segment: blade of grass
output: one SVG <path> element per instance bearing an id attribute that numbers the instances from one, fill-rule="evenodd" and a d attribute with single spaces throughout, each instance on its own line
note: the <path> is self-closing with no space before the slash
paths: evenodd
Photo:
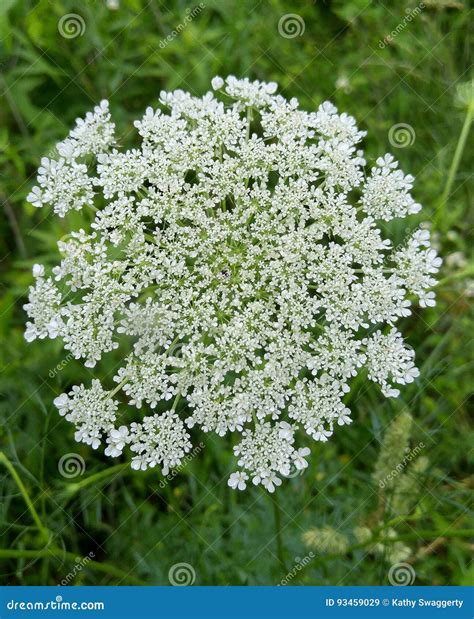
<path id="1" fill-rule="evenodd" d="M 77 554 L 54 547 L 49 547 L 45 549 L 38 549 L 10 550 L 0 549 L 0 559 L 29 558 L 33 559 L 48 558 L 54 558 L 60 560 L 66 559 L 76 563 L 77 558 Z M 89 568 L 93 570 L 107 574 L 136 585 L 145 585 L 146 583 L 115 566 L 107 563 L 95 561 L 90 559 L 84 569 Z"/>
<path id="2" fill-rule="evenodd" d="M 26 488 L 13 465 L 4 453 L 0 451 L 0 461 L 7 469 L 11 475 L 20 491 L 31 515 L 42 538 L 46 541 L 49 539 L 50 535 L 49 531 L 42 522 L 37 512 Z"/>

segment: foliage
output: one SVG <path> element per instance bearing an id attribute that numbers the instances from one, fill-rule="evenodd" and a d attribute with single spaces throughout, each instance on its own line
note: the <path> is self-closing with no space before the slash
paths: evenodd
<path id="1" fill-rule="evenodd" d="M 300 536 L 311 528 L 333 529 L 340 535 L 359 526 L 391 528 L 394 515 L 390 510 L 377 511 L 381 497 L 371 475 L 389 422 L 404 409 L 412 416 L 410 445 L 426 445 L 414 464 L 427 457 L 418 488 L 407 488 L 417 504 L 406 511 L 400 489 L 396 534 L 409 547 L 417 584 L 468 584 L 469 472 L 468 452 L 472 439 L 467 410 L 471 391 L 469 375 L 473 362 L 467 339 L 474 325 L 468 310 L 474 275 L 470 254 L 468 209 L 474 193 L 469 181 L 473 147 L 467 138 L 474 108 L 470 84 L 469 13 L 466 3 L 429 0 L 415 16 L 413 2 L 382 3 L 357 0 L 307 3 L 278 0 L 227 2 L 211 0 L 199 11 L 188 1 L 121 0 L 118 10 L 113 2 L 7 0 L 0 3 L 0 193 L 4 215 L 0 221 L 0 334 L 0 386 L 2 496 L 0 522 L 4 544 L 0 554 L 4 584 L 57 584 L 75 569 L 71 584 L 125 584 L 134 579 L 150 584 L 168 584 L 168 571 L 174 563 L 187 562 L 196 570 L 196 584 L 277 584 L 306 549 Z M 361 376 L 346 402 L 353 411 L 354 424 L 312 452 L 309 473 L 291 478 L 280 488 L 282 561 L 277 552 L 272 506 L 258 488 L 237 497 L 225 484 L 232 466 L 217 440 L 206 439 L 206 448 L 176 473 L 164 479 L 157 471 L 136 472 L 121 464 L 111 468 L 103 456 L 73 441 L 66 421 L 59 417 L 51 401 L 74 383 L 90 381 L 90 372 L 65 355 L 57 343 L 41 341 L 27 347 L 23 337 L 25 314 L 23 309 L 34 263 L 56 263 L 56 241 L 71 227 L 80 228 L 83 213 L 68 214 L 68 223 L 26 203 L 40 158 L 65 137 L 75 118 L 108 97 L 121 135 L 132 135 L 131 123 L 163 89 L 182 88 L 201 95 L 214 75 L 230 74 L 279 83 L 285 97 L 297 96 L 303 109 L 314 109 L 327 98 L 355 118 L 368 135 L 364 147 L 369 158 L 390 150 L 416 178 L 414 198 L 425 206 L 419 221 L 428 221 L 445 262 L 438 291 L 438 305 L 403 321 L 402 329 L 416 353 L 421 376 L 396 399 L 387 401 Z M 341 549 L 337 554 L 317 555 L 291 584 L 387 584 L 388 561 L 356 543 Z M 305 32 L 289 39 L 279 33 L 279 21 L 289 12 L 300 15 Z M 88 463 L 76 477 L 65 478 L 57 468 L 61 458 L 70 452 Z M 83 33 L 68 39 L 57 30 L 62 16 L 78 14 L 85 24 Z M 399 124 L 412 128 L 404 148 L 390 145 Z M 394 222 L 390 233 L 401 240 L 406 231 Z M 112 355 L 105 373 L 113 372 L 120 359 Z M 94 558 L 77 569 L 76 556 Z M 368 519 L 376 511 L 378 525 Z"/>

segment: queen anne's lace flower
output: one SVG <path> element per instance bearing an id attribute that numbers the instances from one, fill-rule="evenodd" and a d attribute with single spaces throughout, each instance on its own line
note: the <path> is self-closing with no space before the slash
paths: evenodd
<path id="1" fill-rule="evenodd" d="M 53 401 L 60 414 L 73 423 L 77 429 L 75 436 L 76 441 L 88 444 L 97 449 L 101 443 L 102 436 L 110 434 L 114 429 L 114 423 L 116 419 L 117 403 L 110 394 L 104 391 L 99 380 L 93 379 L 91 388 L 87 389 L 82 385 L 74 386 L 69 394 L 62 394 Z"/>
<path id="2" fill-rule="evenodd" d="M 144 418 L 142 423 L 132 423 L 130 433 L 121 443 L 130 443 L 132 452 L 137 454 L 132 460 L 132 468 L 144 470 L 160 464 L 164 475 L 168 474 L 169 468 L 179 465 L 186 453 L 190 451 L 192 446 L 189 440 L 189 435 L 186 431 L 183 422 L 172 410 L 159 415 Z M 116 442 L 114 447 L 118 449 Z"/>
<path id="3" fill-rule="evenodd" d="M 419 212 L 422 206 L 415 202 L 409 193 L 413 185 L 414 178 L 409 175 L 404 175 L 402 171 L 397 169 L 399 165 L 390 154 L 383 157 L 378 158 L 370 176 L 366 182 L 362 194 L 361 203 L 365 212 L 378 219 L 389 220 L 396 216 L 401 217 Z"/>
<path id="4" fill-rule="evenodd" d="M 132 465 L 136 470 L 160 465 L 164 474 L 180 464 L 191 448 L 189 430 L 197 426 L 205 432 L 241 434 L 234 450 L 240 469 L 230 475 L 229 486 L 242 491 L 249 480 L 273 492 L 283 478 L 307 467 L 308 446 L 298 446 L 302 438 L 326 442 L 336 427 L 351 424 L 350 412 L 344 402 L 352 378 L 364 370 L 388 398 L 399 394 L 396 386 L 412 382 L 418 376 L 413 353 L 394 324 L 408 315 L 417 299 L 421 307 L 434 306 L 434 277 L 441 264 L 425 230 L 415 231 L 406 243 L 393 249 L 383 222 L 417 212 L 421 208 L 410 195 L 413 178 L 402 173 L 391 155 L 378 158 L 370 173 L 359 145 L 364 135 L 351 118 L 326 101 L 314 112 L 300 111 L 296 98 L 289 101 L 276 94 L 276 84 L 217 77 L 212 80 L 212 91 L 199 99 L 179 90 L 160 94 L 160 109 L 149 108 L 135 124 L 142 141 L 134 150 L 117 151 L 107 102 L 100 103 L 58 146 L 58 161 L 42 160 L 37 186 L 28 197 L 35 206 L 49 205 L 62 217 L 72 209 L 91 208 L 91 229 L 73 232 L 58 243 L 62 259 L 49 275 L 41 264 L 32 268 L 36 283 L 30 290 L 26 339 L 61 337 L 67 350 L 91 368 L 109 351 L 121 346 L 123 363 L 115 372 L 116 387 L 107 389 L 95 378 L 90 388 L 79 385 L 54 400 L 60 412 L 77 427 L 76 439 L 97 447 L 104 443 L 106 456 L 118 457 L 128 445 L 133 455 Z M 135 409 L 146 410 L 138 420 L 127 419 Z"/>
<path id="5" fill-rule="evenodd" d="M 28 196 L 28 200 L 36 207 L 41 207 L 48 204 L 54 205 L 54 212 L 62 217 L 70 210 L 80 210 L 83 206 L 92 202 L 94 195 L 92 178 L 87 174 L 87 166 L 74 160 L 68 160 L 61 158 L 57 161 L 42 157 L 37 179 L 40 187 L 34 187 Z"/>
<path id="6" fill-rule="evenodd" d="M 114 143 L 114 132 L 115 126 L 110 119 L 109 106 L 108 101 L 103 100 L 99 105 L 95 107 L 93 112 L 88 112 L 84 120 L 80 118 L 76 119 L 76 126 L 70 133 L 69 137 L 64 141 L 57 145 L 57 149 L 61 156 L 66 158 L 92 154 L 97 154 L 102 153 L 107 150 L 110 145 Z"/>

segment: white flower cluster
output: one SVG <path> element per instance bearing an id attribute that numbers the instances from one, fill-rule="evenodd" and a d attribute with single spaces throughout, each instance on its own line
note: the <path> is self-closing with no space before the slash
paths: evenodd
<path id="1" fill-rule="evenodd" d="M 128 446 L 133 454 L 132 467 L 139 469 L 160 465 L 164 474 L 179 464 L 192 447 L 187 429 L 197 426 L 206 432 L 242 434 L 234 450 L 239 469 L 230 475 L 229 486 L 243 490 L 248 479 L 272 492 L 284 477 L 307 466 L 308 447 L 297 445 L 303 435 L 314 441 L 327 441 L 336 426 L 351 423 L 350 411 L 344 403 L 351 378 L 364 371 L 388 398 L 399 394 L 395 386 L 412 382 L 418 374 L 412 352 L 395 326 L 399 318 L 409 316 L 415 300 L 423 307 L 435 305 L 433 287 L 441 262 L 430 245 L 428 232 L 420 229 L 395 250 L 384 236 L 388 220 L 418 212 L 420 207 L 410 195 L 413 179 L 399 170 L 391 155 L 380 157 L 367 175 L 359 144 L 364 136 L 351 118 L 326 101 L 314 112 L 301 111 L 295 98 L 289 101 L 276 94 L 276 85 L 231 78 L 213 78 L 213 90 L 199 99 L 183 91 L 161 92 L 159 109 L 149 108 L 135 125 L 141 137 L 140 147 L 124 152 L 117 151 L 107 102 L 102 102 L 58 145 L 59 161 L 43 160 L 30 200 L 36 206 L 50 205 L 60 217 L 72 209 L 90 208 L 91 229 L 74 231 L 57 244 L 63 259 L 48 276 L 42 264 L 33 268 L 36 284 L 30 291 L 26 339 L 62 337 L 65 348 L 92 369 L 108 350 L 123 349 L 123 361 L 114 378 L 116 387 L 107 391 L 96 378 L 90 387 L 76 386 L 55 400 L 60 412 L 77 427 L 76 439 L 96 447 L 105 443 L 107 456 L 116 457 Z M 155 410 L 153 414 L 134 421 L 130 416 L 135 409 Z"/>

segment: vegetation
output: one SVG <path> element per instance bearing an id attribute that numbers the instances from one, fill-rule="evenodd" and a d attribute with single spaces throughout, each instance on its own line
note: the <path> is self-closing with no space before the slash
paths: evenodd
<path id="1" fill-rule="evenodd" d="M 468 305 L 474 293 L 469 214 L 474 195 L 470 179 L 473 148 L 468 138 L 474 114 L 468 3 L 459 0 L 383 3 L 366 0 L 339 0 L 299 3 L 282 0 L 203 1 L 111 0 L 104 2 L 5 0 L 0 4 L 0 193 L 3 215 L 0 221 L 0 388 L 2 500 L 0 510 L 2 584 L 137 584 L 169 584 L 169 568 L 181 562 L 191 565 L 198 585 L 277 585 L 312 548 L 314 553 L 287 583 L 306 585 L 388 585 L 389 568 L 399 560 L 413 565 L 418 585 L 471 585 L 469 536 L 471 531 L 469 449 L 473 439 L 468 417 L 473 361 L 469 340 L 474 328 Z M 181 470 L 165 479 L 157 471 L 137 472 L 122 464 L 114 466 L 102 454 L 74 441 L 71 426 L 60 417 L 51 401 L 70 386 L 91 376 L 55 342 L 41 341 L 27 346 L 24 340 L 25 302 L 33 264 L 56 261 L 56 242 L 71 225 L 80 228 L 83 214 L 71 213 L 66 222 L 26 203 L 41 156 L 54 156 L 54 145 L 66 135 L 74 120 L 107 97 L 120 130 L 133 140 L 131 121 L 156 101 L 159 91 L 181 87 L 201 95 L 215 75 L 231 74 L 278 82 L 285 97 L 297 96 L 303 108 L 312 109 L 328 98 L 369 132 L 364 144 L 368 157 L 391 151 L 416 179 L 414 197 L 425 206 L 417 218 L 430 227 L 444 262 L 436 306 L 403 320 L 402 329 L 416 352 L 421 376 L 395 399 L 385 400 L 374 386 L 361 378 L 347 398 L 355 423 L 338 431 L 330 442 L 314 445 L 309 472 L 286 481 L 276 494 L 276 505 L 258 487 L 241 494 L 227 488 L 231 449 L 222 450 L 222 439 L 202 438 L 206 447 Z M 79 467 L 75 476 L 65 477 L 57 466 L 64 454 L 75 454 Z M 282 17 L 296 13 L 298 33 L 285 32 Z M 63 16 L 78 15 L 77 31 L 61 30 Z M 103 372 L 112 372 L 118 360 L 111 354 Z M 389 442 L 399 440 L 398 463 Z M 404 235 L 393 223 L 392 234 Z"/>

